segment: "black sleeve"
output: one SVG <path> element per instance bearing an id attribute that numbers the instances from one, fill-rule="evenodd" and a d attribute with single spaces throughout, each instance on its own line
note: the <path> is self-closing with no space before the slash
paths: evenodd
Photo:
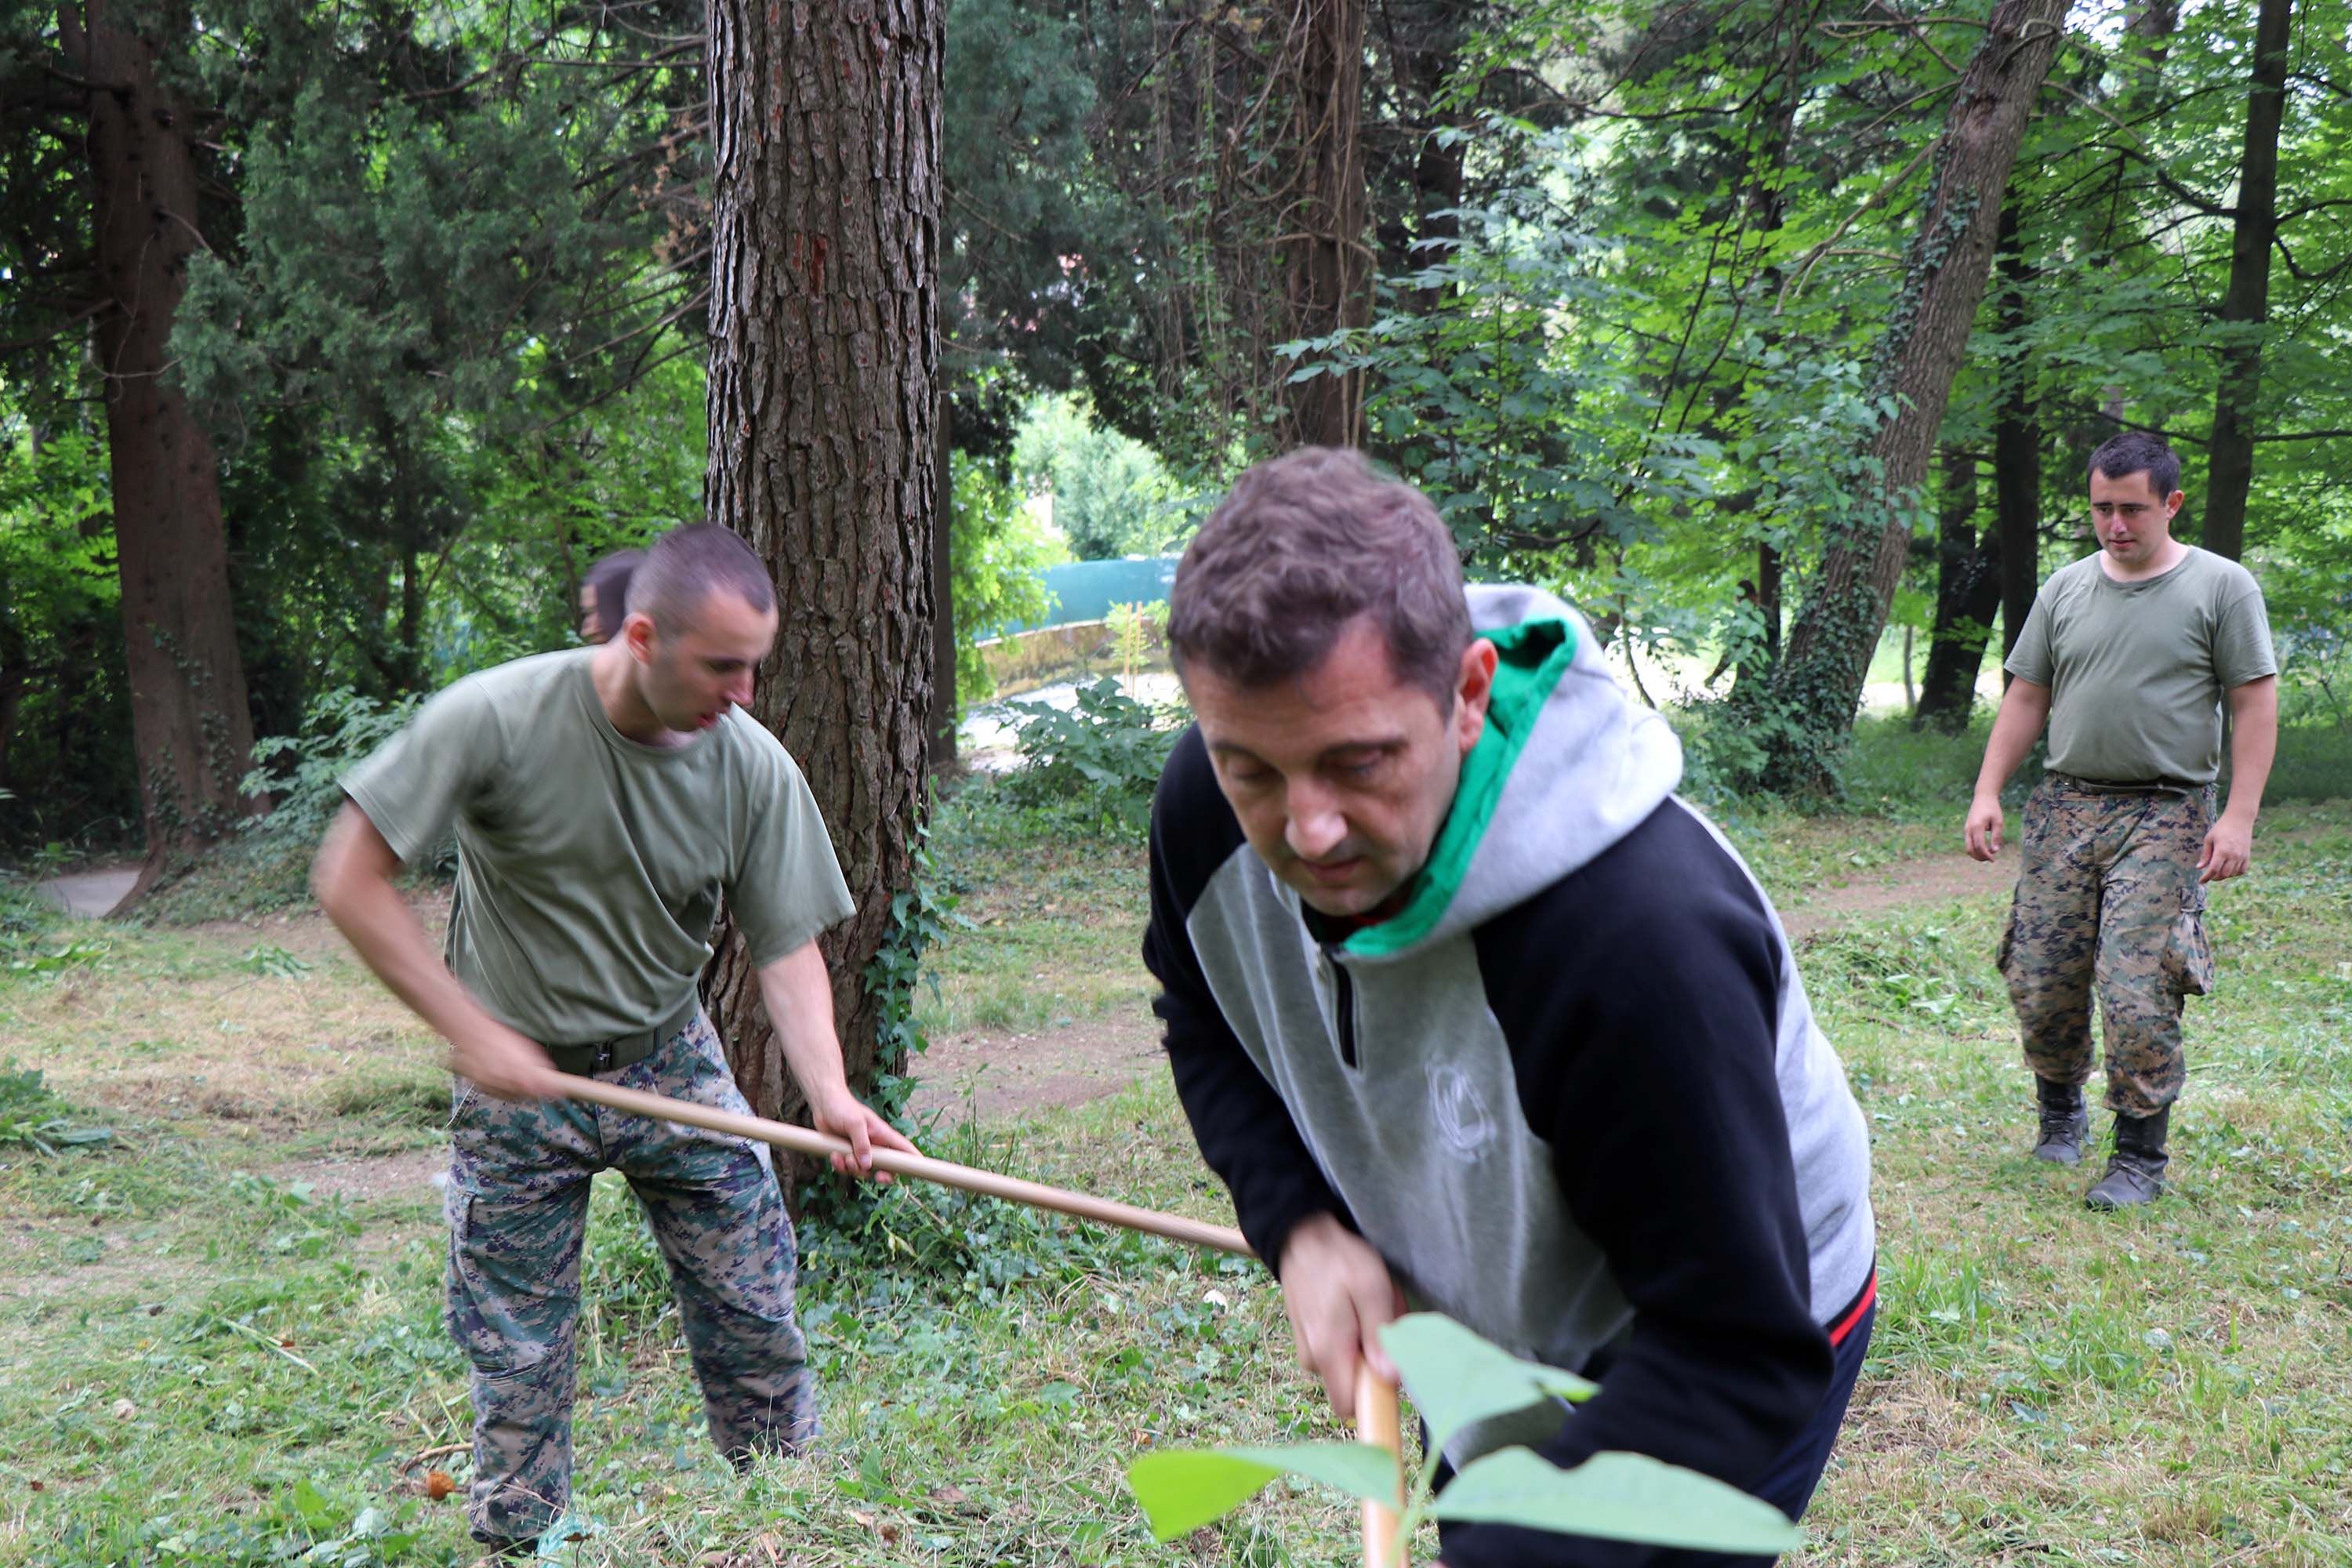
<path id="1" fill-rule="evenodd" d="M 1477 935 L 1481 970 L 1514 1056 L 1524 1112 L 1551 1150 L 1570 1215 L 1601 1248 L 1635 1315 L 1628 1337 L 1599 1375 L 1602 1392 L 1579 1408 L 1542 1455 L 1567 1468 L 1604 1449 L 1640 1452 L 1752 1489 L 1811 1419 L 1830 1385 L 1832 1350 L 1811 1310 L 1807 1244 L 1777 1073 L 1780 950 L 1765 908 L 1744 872 L 1690 814 L 1673 802 L 1591 866 Z M 1596 1568 L 1651 1561 L 1650 1550 L 1495 1526 L 1447 1531 L 1444 1558 L 1451 1568 Z"/>
<path id="2" fill-rule="evenodd" d="M 1215 781 L 1197 729 L 1181 738 L 1165 768 L 1154 804 L 1150 846 L 1150 915 L 1143 943 L 1143 959 L 1163 989 L 1154 1004 L 1180 1098 L 1204 1158 L 1233 1194 L 1238 1226 L 1268 1268 L 1277 1267 L 1283 1244 L 1297 1223 L 1319 1212 L 1347 1216 L 1275 1089 L 1247 1054 L 1217 1005 L 1195 952 L 1187 921 L 1214 872 L 1234 854 L 1251 852 Z"/>

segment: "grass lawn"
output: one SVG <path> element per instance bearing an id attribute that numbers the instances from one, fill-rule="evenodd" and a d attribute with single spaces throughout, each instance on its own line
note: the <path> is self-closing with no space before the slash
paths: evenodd
<path id="1" fill-rule="evenodd" d="M 2215 895 L 2221 993 L 2191 1006 L 2191 1089 L 2177 1118 L 2176 1190 L 2153 1214 L 2098 1217 L 2079 1205 L 2086 1180 L 2025 1159 L 2030 1096 L 1990 956 L 2003 908 L 1996 892 L 1872 910 L 1801 940 L 1808 983 L 1875 1131 L 1884 1294 L 1879 1331 L 1842 1450 L 1811 1518 L 1806 1563 L 2352 1564 L 2352 806 L 2297 801 L 2265 816 L 2256 875 Z M 438 1323 L 442 1234 L 430 1175 L 446 1098 L 431 1044 L 310 916 L 177 930 L 59 924 L 14 892 L 0 906 L 0 1035 L 16 1061 L 0 1092 L 0 1564 L 471 1562 L 457 1501 L 426 1496 L 429 1472 L 467 1479 L 464 1368 Z M 1120 1483 L 1121 1466 L 1146 1445 L 1330 1436 L 1292 1352 L 1276 1291 L 1256 1268 L 924 1188 L 804 1222 L 803 1305 L 828 1406 L 825 1450 L 735 1477 L 710 1452 L 656 1256 L 618 1181 L 600 1180 L 593 1210 L 577 1425 L 577 1504 L 599 1527 L 572 1548 L 582 1564 L 1349 1563 L 1356 1552 L 1349 1510 L 1287 1485 L 1181 1547 L 1153 1545 Z M 1034 1030 L 1140 1007 L 1140 858 L 1132 846 L 1057 841 L 999 821 L 937 841 L 973 921 L 938 953 L 934 1028 Z M 935 1133 L 933 1152 L 1206 1217 L 1229 1217 L 1162 1081 L 1113 1099 L 986 1129 Z M 1894 879 L 1957 836 L 1934 812 L 1877 816 L 1734 814 L 1733 831 L 1776 893 L 1795 903 L 1857 878 Z"/>

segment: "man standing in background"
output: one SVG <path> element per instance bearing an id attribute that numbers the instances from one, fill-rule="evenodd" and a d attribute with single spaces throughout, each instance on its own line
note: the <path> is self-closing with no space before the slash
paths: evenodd
<path id="1" fill-rule="evenodd" d="M 2205 884 L 2242 874 L 2277 736 L 2276 665 L 2260 588 L 2243 566 L 2172 539 L 2169 525 L 2183 503 L 2178 458 L 2158 437 L 2131 431 L 2110 439 L 2090 458 L 2088 481 L 2098 552 L 2058 571 L 2043 586 L 2006 663 L 2011 680 L 1991 732 L 1964 830 L 1969 854 L 1988 862 L 1999 853 L 2004 826 L 2000 790 L 2049 722 L 2048 773 L 2024 807 L 2022 868 L 1998 963 L 2011 991 L 2041 1104 L 2037 1159 L 2077 1165 L 2089 1128 L 2082 1087 L 2092 1071 L 2091 1005 L 2095 989 L 2105 1028 L 2106 1105 L 2116 1117 L 2109 1166 L 2084 1199 L 2095 1210 L 2143 1205 L 2163 1194 L 2170 1108 L 2183 1086 L 2182 998 L 2209 992 L 2215 970 L 2204 922 Z M 2226 700 L 2231 721 L 2231 784 L 2228 810 L 2214 816 Z"/>

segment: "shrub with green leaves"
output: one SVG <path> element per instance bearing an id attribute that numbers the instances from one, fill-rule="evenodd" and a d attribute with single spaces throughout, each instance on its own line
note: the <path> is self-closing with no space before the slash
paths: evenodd
<path id="1" fill-rule="evenodd" d="M 246 795 L 272 797 L 272 810 L 251 825 L 253 832 L 267 837 L 315 845 L 340 806 L 342 796 L 336 782 L 344 771 L 397 733 L 413 718 L 420 700 L 414 696 L 389 702 L 373 700 L 342 686 L 313 700 L 305 711 L 298 735 L 262 738 L 254 747 L 255 766 L 241 783 Z"/>
<path id="2" fill-rule="evenodd" d="M 1702 1474 L 1635 1454 L 1605 1451 L 1565 1470 L 1525 1447 L 1505 1447 L 1471 1461 L 1441 1490 L 1433 1489 L 1438 1462 L 1452 1438 L 1479 1423 L 1554 1400 L 1582 1401 L 1599 1391 L 1597 1385 L 1571 1373 L 1516 1357 L 1443 1315 L 1419 1312 L 1381 1329 L 1381 1339 L 1428 1430 L 1426 1455 L 1401 1500 L 1396 1457 L 1375 1446 L 1351 1442 L 1165 1451 L 1145 1455 L 1129 1465 L 1128 1479 L 1157 1538 L 1170 1542 L 1212 1521 L 1251 1498 L 1284 1472 L 1323 1483 L 1367 1501 L 1402 1507 L 1402 1542 L 1424 1521 L 1502 1524 L 1603 1539 L 1723 1552 L 1776 1554 L 1801 1547 L 1802 1533 L 1772 1505 Z"/>
<path id="3" fill-rule="evenodd" d="M 1038 702 L 1013 705 L 1024 716 L 1014 722 L 1022 767 L 1007 780 L 1007 789 L 1019 804 L 1072 811 L 1089 826 L 1140 836 L 1148 831 L 1151 797 L 1181 726 L 1175 714 L 1126 696 L 1114 679 L 1105 678 L 1077 689 L 1074 708 L 1065 711 Z"/>

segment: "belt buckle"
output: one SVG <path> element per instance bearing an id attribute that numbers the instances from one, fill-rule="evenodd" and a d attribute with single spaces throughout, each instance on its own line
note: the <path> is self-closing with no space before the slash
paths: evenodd
<path id="1" fill-rule="evenodd" d="M 591 1071 L 600 1071 L 608 1070 L 612 1068 L 615 1042 L 609 1040 L 601 1044 L 591 1066 Z"/>

